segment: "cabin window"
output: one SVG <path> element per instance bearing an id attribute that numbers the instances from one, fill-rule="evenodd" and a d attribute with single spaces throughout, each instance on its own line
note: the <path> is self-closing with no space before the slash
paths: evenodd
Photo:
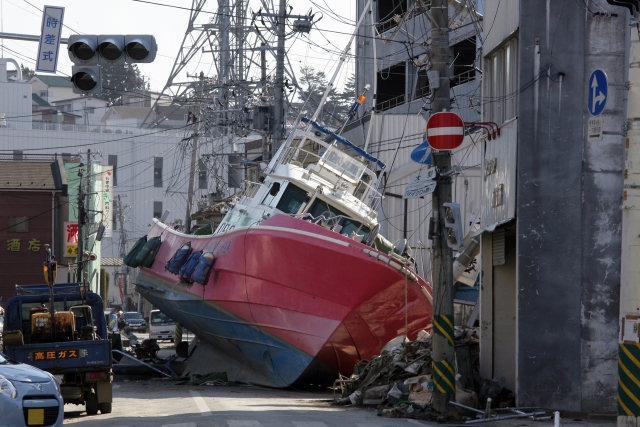
<path id="1" fill-rule="evenodd" d="M 296 214 L 299 210 L 308 195 L 306 191 L 290 183 L 289 183 L 287 187 L 276 208 L 286 213 L 291 214 Z"/>
<path id="2" fill-rule="evenodd" d="M 370 231 L 368 227 L 362 226 L 360 229 L 361 223 L 349 218 L 341 218 L 338 224 L 341 226 L 340 234 L 348 236 L 359 228 L 358 234 L 364 234 L 365 238 L 366 238 Z M 331 212 L 333 215 L 346 217 L 347 215 L 323 201 L 324 200 L 316 199 L 308 211 L 314 218 L 317 218 L 325 212 Z"/>

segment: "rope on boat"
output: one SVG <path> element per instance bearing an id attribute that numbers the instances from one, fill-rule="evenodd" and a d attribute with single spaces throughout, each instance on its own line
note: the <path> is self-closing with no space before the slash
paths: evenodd
<path id="1" fill-rule="evenodd" d="M 366 254 L 394 268 L 415 282 L 420 283 L 416 275 L 408 269 L 396 261 L 374 250 L 370 249 L 360 248 L 353 246 L 351 246 L 362 251 Z"/>

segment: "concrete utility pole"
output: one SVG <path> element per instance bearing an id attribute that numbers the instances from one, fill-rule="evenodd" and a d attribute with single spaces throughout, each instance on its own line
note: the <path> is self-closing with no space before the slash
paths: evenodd
<path id="1" fill-rule="evenodd" d="M 78 202 L 77 229 L 77 242 L 78 244 L 76 260 L 76 280 L 78 283 L 82 282 L 82 263 L 83 261 L 82 256 L 84 248 L 83 241 L 82 225 L 83 215 L 85 210 L 84 205 L 84 201 L 82 187 L 82 177 L 84 173 L 81 167 L 79 167 L 78 174 L 78 197 L 77 204 Z"/>
<path id="2" fill-rule="evenodd" d="M 126 245 L 126 231 L 124 227 L 124 222 L 123 209 L 120 195 L 117 196 L 118 204 L 118 220 L 120 224 L 120 256 L 123 260 L 126 255 L 127 250 Z M 128 281 L 129 267 L 123 264 L 121 267 L 121 273 L 123 276 L 123 295 L 122 308 L 124 312 L 128 311 Z"/>
<path id="3" fill-rule="evenodd" d="M 198 101 L 199 105 L 197 117 L 195 117 L 196 125 L 192 140 L 192 151 L 190 169 L 188 192 L 188 198 L 185 223 L 183 232 L 189 234 L 191 230 L 191 207 L 193 202 L 194 190 L 194 184 L 196 164 L 200 130 L 201 126 L 203 89 L 204 83 L 204 73 L 200 71 L 199 80 Z"/>
<path id="4" fill-rule="evenodd" d="M 285 40 L 286 4 L 286 0 L 280 0 L 279 5 L 279 11 L 277 17 L 277 38 L 278 36 L 277 51 L 276 76 L 275 83 L 275 101 L 274 122 L 273 152 L 275 153 L 280 146 L 284 135 L 285 118 L 284 111 L 284 74 L 285 52 Z"/>
<path id="5" fill-rule="evenodd" d="M 85 193 L 85 205 L 86 222 L 83 227 L 84 228 L 83 232 L 84 250 L 81 256 L 83 259 L 82 267 L 83 275 L 82 283 L 86 287 L 89 276 L 88 265 L 89 267 L 89 257 L 84 260 L 84 252 L 90 251 L 89 242 L 91 228 L 95 207 L 91 205 L 92 187 L 92 165 L 91 152 L 90 148 L 87 152 L 86 188 Z"/>
<path id="6" fill-rule="evenodd" d="M 623 319 L 618 358 L 618 426 L 637 426 L 640 422 L 640 388 L 637 384 L 640 373 L 640 349 L 638 345 L 638 332 L 633 330 L 638 326 L 640 311 L 640 271 L 636 265 L 640 257 L 640 84 L 640 69 L 637 64 L 640 63 L 640 40 L 634 25 L 631 31 L 630 51 L 629 90 L 627 113 L 629 128 L 626 141 L 627 148 L 624 177 L 624 188 L 621 206 L 622 214 L 622 227 L 621 234 L 622 240 L 620 304 L 620 315 Z M 640 2 L 620 2 L 627 4 L 636 22 L 640 19 L 638 9 Z M 611 4 L 622 5 L 616 1 Z"/>
<path id="7" fill-rule="evenodd" d="M 434 165 L 439 171 L 436 190 L 433 194 L 434 215 L 437 220 L 436 235 L 433 241 L 433 320 L 435 333 L 433 337 L 433 357 L 434 407 L 440 413 L 448 412 L 448 401 L 455 401 L 455 393 L 453 323 L 453 254 L 447 243 L 443 211 L 443 204 L 452 202 L 451 177 L 451 156 L 449 151 L 440 151 L 433 154 Z M 432 0 L 431 13 L 435 24 L 432 28 L 432 71 L 439 71 L 440 85 L 435 91 L 432 103 L 432 113 L 448 111 L 450 107 L 450 63 L 452 59 L 449 44 L 448 13 L 448 0 Z"/>

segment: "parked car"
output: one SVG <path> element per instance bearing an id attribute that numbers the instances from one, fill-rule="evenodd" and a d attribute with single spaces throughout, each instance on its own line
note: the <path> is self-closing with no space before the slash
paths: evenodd
<path id="1" fill-rule="evenodd" d="M 60 386 L 57 379 L 52 375 L 32 366 L 15 362 L 0 352 L 0 415 L 0 427 L 43 426 L 63 427 L 64 407 L 63 399 L 60 393 Z"/>
<path id="2" fill-rule="evenodd" d="M 136 330 L 142 332 L 147 332 L 147 324 L 143 317 L 141 313 L 135 312 L 126 312 L 121 315 L 121 319 L 124 325 L 125 326 L 119 329 L 123 329 L 128 326 L 132 330 Z"/>

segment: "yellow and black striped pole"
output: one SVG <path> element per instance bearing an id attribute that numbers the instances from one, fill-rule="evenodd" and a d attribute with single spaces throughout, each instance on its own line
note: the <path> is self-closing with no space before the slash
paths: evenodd
<path id="1" fill-rule="evenodd" d="M 636 417 L 640 416 L 640 344 L 629 344 L 621 343 L 619 347 L 618 372 L 618 415 Z"/>
<path id="2" fill-rule="evenodd" d="M 447 357 L 439 361 L 433 361 L 432 370 L 432 376 L 434 387 L 434 393 L 439 394 L 455 394 L 455 371 Z M 436 315 L 433 319 L 433 329 L 435 334 L 445 338 L 449 346 L 453 348 L 454 344 L 454 331 L 453 316 L 447 315 Z"/>

